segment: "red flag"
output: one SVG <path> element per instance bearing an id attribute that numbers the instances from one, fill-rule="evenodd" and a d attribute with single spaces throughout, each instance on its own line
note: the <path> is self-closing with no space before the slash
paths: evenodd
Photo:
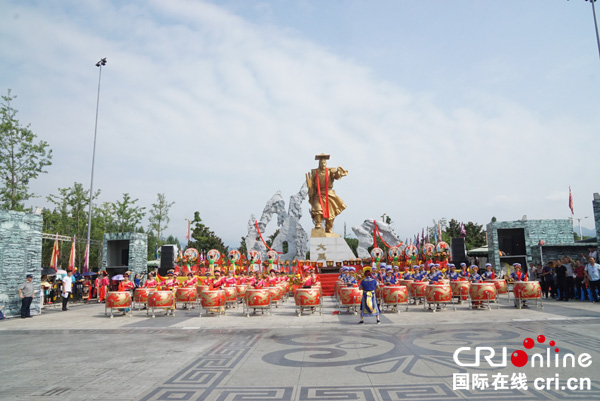
<path id="1" fill-rule="evenodd" d="M 71 250 L 69 258 L 68 266 L 68 270 L 73 270 L 75 267 L 75 263 L 76 249 L 75 245 L 76 241 L 75 235 L 73 238 Z"/>
<path id="2" fill-rule="evenodd" d="M 573 216 L 574 213 L 573 200 L 571 189 L 571 187 L 569 187 L 569 207 Z"/>
<path id="3" fill-rule="evenodd" d="M 56 269 L 58 269 L 59 251 L 58 234 L 57 232 L 55 242 L 53 247 L 51 259 L 49 267 Z"/>

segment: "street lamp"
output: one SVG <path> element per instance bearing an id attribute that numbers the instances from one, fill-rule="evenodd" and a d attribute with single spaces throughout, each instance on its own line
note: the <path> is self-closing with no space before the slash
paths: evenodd
<path id="1" fill-rule="evenodd" d="M 98 113 L 99 107 L 100 86 L 101 82 L 101 75 L 102 67 L 106 65 L 107 61 L 106 58 L 103 58 L 95 64 L 99 69 L 99 76 L 97 96 L 97 105 L 96 110 L 95 125 L 93 147 L 91 178 L 89 198 L 88 223 L 87 237 L 86 246 L 86 260 L 84 270 L 87 270 L 89 267 L 89 251 L 90 247 L 91 227 L 92 206 L 93 192 L 94 167 L 95 161 L 96 142 L 97 134 Z"/>
<path id="2" fill-rule="evenodd" d="M 592 7 L 593 15 L 595 26 L 595 30 L 597 42 L 599 56 L 600 58 L 600 36 L 599 34 L 597 21 L 595 7 L 595 2 L 598 0 L 585 0 L 586 2 L 588 1 L 590 2 Z"/>

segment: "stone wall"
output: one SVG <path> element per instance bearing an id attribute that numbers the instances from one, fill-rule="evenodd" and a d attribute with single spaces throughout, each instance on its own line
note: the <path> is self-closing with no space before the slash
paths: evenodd
<path id="1" fill-rule="evenodd" d="M 488 257 L 492 264 L 497 267 L 501 265 L 500 264 L 498 230 L 507 229 L 516 229 L 520 228 L 524 229 L 526 258 L 527 263 L 533 262 L 540 263 L 540 255 L 539 242 L 543 240 L 546 245 L 568 245 L 574 243 L 572 223 L 570 219 L 550 219 L 548 220 L 526 220 L 495 222 L 491 222 L 487 225 L 488 247 Z M 547 260 L 545 254 L 543 259 Z"/>
<path id="2" fill-rule="evenodd" d="M 103 268 L 107 268 L 107 242 L 113 240 L 129 240 L 129 253 L 128 268 L 132 273 L 132 275 L 146 273 L 147 269 L 147 235 L 138 233 L 105 233 L 104 238 L 102 264 Z"/>
<path id="3" fill-rule="evenodd" d="M 7 317 L 20 315 L 21 301 L 18 295 L 18 288 L 26 279 L 26 274 L 32 274 L 35 291 L 30 314 L 35 315 L 41 314 L 41 266 L 42 244 L 42 216 L 23 212 L 0 210 L 0 306 Z"/>

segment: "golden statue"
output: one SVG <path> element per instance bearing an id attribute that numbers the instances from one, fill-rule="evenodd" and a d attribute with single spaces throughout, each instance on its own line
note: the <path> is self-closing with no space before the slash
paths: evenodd
<path id="1" fill-rule="evenodd" d="M 323 220 L 325 220 L 325 233 L 332 233 L 333 224 L 335 217 L 341 213 L 346 207 L 344 203 L 336 194 L 333 189 L 333 181 L 341 178 L 347 175 L 348 171 L 340 167 L 332 168 L 327 168 L 327 161 L 330 157 L 329 155 L 321 154 L 315 156 L 315 160 L 319 160 L 319 165 L 317 169 L 313 169 L 305 175 L 308 188 L 308 195 L 311 206 L 311 216 L 315 225 L 315 229 L 321 229 Z"/>

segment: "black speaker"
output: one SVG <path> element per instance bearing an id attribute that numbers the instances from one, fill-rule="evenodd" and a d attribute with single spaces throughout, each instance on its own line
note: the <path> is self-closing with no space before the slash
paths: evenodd
<path id="1" fill-rule="evenodd" d="M 464 238 L 452 238 L 451 243 L 451 253 L 450 258 L 453 263 L 457 264 L 463 262 L 468 262 L 468 258 L 467 258 Z"/>
<path id="2" fill-rule="evenodd" d="M 158 270 L 158 274 L 162 276 L 166 276 L 168 271 L 169 270 L 174 269 L 174 261 L 175 257 L 174 253 L 175 253 L 173 245 L 165 245 L 161 247 L 160 266 Z"/>

